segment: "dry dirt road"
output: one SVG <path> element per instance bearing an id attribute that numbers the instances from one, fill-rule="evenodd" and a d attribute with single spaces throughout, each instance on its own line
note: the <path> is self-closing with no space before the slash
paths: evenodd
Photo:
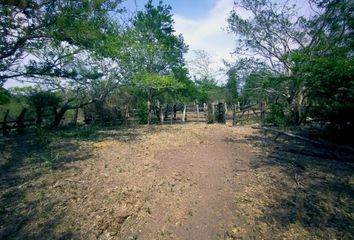
<path id="1" fill-rule="evenodd" d="M 5 239 L 154 239 L 179 239 L 183 240 L 226 239 L 352 239 L 354 235 L 353 220 L 353 164 L 330 159 L 331 153 L 285 139 L 275 141 L 248 126 L 234 128 L 224 125 L 187 124 L 183 125 L 141 127 L 128 129 L 97 131 L 95 141 L 69 140 L 54 143 L 53 148 L 59 159 L 53 170 L 44 168 L 35 170 L 27 165 L 10 168 L 1 177 L 1 198 L 6 204 L 1 205 L 0 238 Z M 316 151 L 321 158 L 310 155 L 308 149 Z M 26 163 L 28 152 L 20 154 Z"/>

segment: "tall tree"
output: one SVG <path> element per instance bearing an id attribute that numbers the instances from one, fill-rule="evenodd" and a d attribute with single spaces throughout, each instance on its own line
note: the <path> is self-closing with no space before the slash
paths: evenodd
<path id="1" fill-rule="evenodd" d="M 282 86 L 277 94 L 289 104 L 294 123 L 300 124 L 304 117 L 304 112 L 307 106 L 306 97 L 306 87 L 303 81 L 293 81 L 292 76 L 294 66 L 294 62 L 289 56 L 297 50 L 305 48 L 311 41 L 313 37 L 309 33 L 307 20 L 303 17 L 298 15 L 296 6 L 292 5 L 290 0 L 283 3 L 279 3 L 269 0 L 242 0 L 236 3 L 235 7 L 228 19 L 229 27 L 230 32 L 235 33 L 238 39 L 237 53 L 248 54 L 254 55 L 256 59 L 263 60 L 271 71 L 281 78 L 276 83 Z M 239 11 L 240 8 L 246 11 L 251 17 L 244 19 Z M 271 85 L 269 91 L 273 92 L 274 87 Z"/>
<path id="2" fill-rule="evenodd" d="M 309 110 L 312 117 L 330 121 L 333 125 L 338 124 L 344 126 L 350 123 L 353 127 L 354 117 L 354 58 L 353 54 L 354 38 L 354 9 L 352 0 L 325 0 L 321 1 L 312 1 L 319 13 L 309 23 L 310 29 L 313 36 L 313 40 L 306 48 L 296 52 L 291 55 L 292 59 L 296 64 L 294 71 L 294 77 L 300 81 L 305 82 L 308 92 L 310 106 Z"/>
<path id="3" fill-rule="evenodd" d="M 0 2 L 0 35 L 1 39 L 0 50 L 0 86 L 2 86 L 7 79 L 19 77 L 25 77 L 26 73 L 21 66 L 29 57 L 31 49 L 37 49 L 41 47 L 52 40 L 64 42 L 73 46 L 79 46 L 87 49 L 100 47 L 99 40 L 103 39 L 107 32 L 111 24 L 110 20 L 112 11 L 119 11 L 117 7 L 121 0 L 105 0 L 101 1 L 89 0 L 80 0 L 76 1 L 68 0 L 55 0 L 51 1 L 43 0 L 30 0 L 26 1 L 14 0 L 16 1 L 4 0 Z"/>
<path id="4" fill-rule="evenodd" d="M 124 61 L 121 62 L 125 67 L 128 78 L 132 79 L 134 85 L 144 93 L 150 103 L 156 100 L 162 100 L 166 92 L 170 94 L 177 94 L 177 90 L 181 91 L 185 85 L 187 73 L 185 70 L 185 61 L 183 55 L 188 49 L 187 45 L 184 42 L 182 35 L 176 35 L 170 6 L 165 4 L 161 1 L 154 7 L 153 1 L 149 0 L 143 10 L 137 12 L 131 21 L 132 25 L 126 32 L 127 44 Z"/>
<path id="5" fill-rule="evenodd" d="M 31 61 L 26 67 L 27 77 L 26 81 L 41 86 L 41 88 L 51 91 L 59 92 L 62 97 L 62 101 L 56 110 L 56 117 L 52 124 L 53 129 L 57 127 L 67 110 L 80 108 L 89 104 L 102 100 L 123 83 L 123 79 L 120 68 L 116 61 L 113 59 L 94 54 L 94 53 L 80 49 L 76 51 L 71 46 L 53 45 L 50 48 L 48 44 L 45 48 L 38 49 L 32 52 L 36 59 Z"/>

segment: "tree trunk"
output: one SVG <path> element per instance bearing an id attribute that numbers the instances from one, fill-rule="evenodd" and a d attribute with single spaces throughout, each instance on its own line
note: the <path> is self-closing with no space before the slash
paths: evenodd
<path id="1" fill-rule="evenodd" d="M 20 135 L 24 134 L 25 130 L 24 131 L 25 127 L 24 121 L 25 119 L 25 114 L 27 110 L 25 107 L 20 114 L 16 121 L 17 127 L 17 131 L 19 135 Z"/>
<path id="2" fill-rule="evenodd" d="M 73 125 L 76 126 L 77 124 L 78 116 L 79 108 L 77 107 L 76 106 L 75 111 L 73 122 Z"/>
<path id="3" fill-rule="evenodd" d="M 4 116 L 3 123 L 3 130 L 2 128 L 3 132 L 3 136 L 8 136 L 9 132 L 9 128 L 8 130 L 7 126 L 6 122 L 7 124 L 7 118 L 9 114 L 10 110 L 8 108 Z"/>
<path id="4" fill-rule="evenodd" d="M 233 126 L 236 126 L 237 121 L 236 116 L 237 106 L 235 103 L 233 106 Z"/>
<path id="5" fill-rule="evenodd" d="M 36 116 L 37 114 L 36 119 L 36 126 L 39 127 L 41 126 L 43 120 L 42 117 L 43 110 L 42 107 L 38 107 L 36 110 Z"/>
<path id="6" fill-rule="evenodd" d="M 51 125 L 50 124 L 50 129 L 55 129 L 59 127 L 57 126 L 59 126 L 62 119 L 67 110 L 69 110 L 69 107 L 66 105 L 65 105 L 58 111 L 60 112 L 56 112 L 55 117 Z"/>
<path id="7" fill-rule="evenodd" d="M 261 103 L 260 109 L 261 107 L 261 121 L 263 124 L 265 120 L 266 108 L 266 103 L 267 102 L 263 101 Z"/>

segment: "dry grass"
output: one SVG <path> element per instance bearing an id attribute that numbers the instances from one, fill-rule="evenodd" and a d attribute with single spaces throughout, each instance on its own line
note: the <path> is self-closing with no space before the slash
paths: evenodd
<path id="1" fill-rule="evenodd" d="M 184 125 L 144 126 L 126 129 L 96 129 L 83 134 L 62 134 L 45 149 L 32 146 L 26 139 L 2 143 L 1 147 L 2 153 L 2 167 L 0 195 L 0 239 L 148 239 L 180 239 L 179 231 L 188 231 L 198 235 L 198 230 L 187 229 L 187 223 L 191 225 L 196 219 L 212 217 L 206 214 L 200 215 L 202 204 L 192 200 L 196 193 L 204 194 L 201 188 L 204 181 L 198 174 L 198 162 L 193 161 L 194 155 L 213 147 L 220 147 L 230 151 L 225 158 L 225 179 L 221 180 L 225 201 L 233 206 L 232 213 L 236 220 L 225 218 L 225 225 L 229 226 L 219 238 L 226 239 L 351 239 L 353 235 L 353 164 L 320 159 L 293 153 L 281 152 L 278 147 L 280 143 L 271 143 L 256 130 L 246 126 L 234 128 L 222 125 L 188 124 Z M 201 171 L 213 172 L 213 168 L 206 164 Z M 190 159 L 181 159 L 185 150 Z M 171 211 L 164 214 L 163 209 Z M 165 221 L 168 225 L 160 225 Z M 42 164 L 47 161 L 52 164 Z M 196 169 L 195 173 L 190 169 Z"/>

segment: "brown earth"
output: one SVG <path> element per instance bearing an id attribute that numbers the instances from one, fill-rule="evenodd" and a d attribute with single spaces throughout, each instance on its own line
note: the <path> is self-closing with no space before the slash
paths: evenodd
<path id="1" fill-rule="evenodd" d="M 80 139 L 61 139 L 52 143 L 50 150 L 39 151 L 28 144 L 26 139 L 17 139 L 16 144 L 4 141 L 1 146 L 2 154 L 0 229 L 0 239 L 185 239 L 350 239 L 354 238 L 353 213 L 354 185 L 353 164 L 332 159 L 328 156 L 337 156 L 341 154 L 284 138 L 274 141 L 271 135 L 265 135 L 247 126 L 233 128 L 225 125 L 186 124 L 182 125 L 149 126 L 114 130 L 96 130 L 94 140 Z M 56 160 L 52 168 L 45 167 L 38 159 L 51 160 Z M 315 158 L 309 151 L 318 153 Z M 17 164 L 8 164 L 15 160 Z"/>

